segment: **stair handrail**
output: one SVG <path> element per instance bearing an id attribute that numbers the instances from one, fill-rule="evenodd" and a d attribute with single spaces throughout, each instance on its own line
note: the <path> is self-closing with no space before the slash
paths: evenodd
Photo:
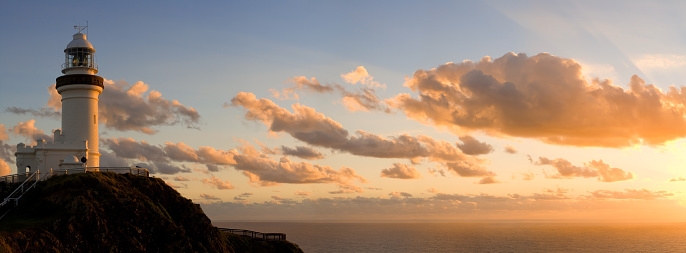
<path id="1" fill-rule="evenodd" d="M 18 206 L 18 200 L 22 197 L 24 193 L 31 189 L 35 187 L 35 186 L 39 180 L 40 174 L 38 170 L 34 172 L 26 178 L 22 184 L 16 188 L 13 192 L 9 194 L 9 196 L 5 198 L 3 202 L 0 203 L 0 207 L 4 206 L 12 200 L 15 200 L 15 208 L 17 204 Z M 30 181 L 30 180 L 35 177 L 33 184 L 27 187 L 29 188 L 24 189 L 25 184 Z M 20 193 L 18 197 L 14 198 L 12 197 L 19 191 L 20 191 Z"/>

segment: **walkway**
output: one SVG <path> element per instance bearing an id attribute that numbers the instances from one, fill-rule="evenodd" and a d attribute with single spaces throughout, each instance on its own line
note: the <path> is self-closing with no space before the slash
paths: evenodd
<path id="1" fill-rule="evenodd" d="M 238 235 L 247 236 L 256 239 L 268 240 L 285 241 L 286 239 L 286 234 L 284 233 L 264 233 L 248 230 L 240 229 L 218 228 L 222 231 Z"/>

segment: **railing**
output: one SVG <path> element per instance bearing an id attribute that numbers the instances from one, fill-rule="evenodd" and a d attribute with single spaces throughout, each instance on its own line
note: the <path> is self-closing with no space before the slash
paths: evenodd
<path id="1" fill-rule="evenodd" d="M 282 233 L 263 233 L 249 230 L 239 229 L 219 228 L 219 230 L 233 234 L 251 237 L 251 238 L 255 239 L 270 240 L 285 241 L 286 239 L 286 234 Z"/>
<path id="2" fill-rule="evenodd" d="M 13 183 L 17 183 L 25 181 L 33 172 L 28 172 L 24 173 L 21 173 L 9 175 L 4 176 L 0 177 L 0 182 Z"/>
<path id="3" fill-rule="evenodd" d="M 79 168 L 62 169 L 52 170 L 43 178 L 46 179 L 55 175 L 60 175 L 75 174 L 91 172 L 111 172 L 119 174 L 131 174 L 141 176 L 149 177 L 149 172 L 147 169 L 138 167 L 77 167 Z"/>
<path id="4" fill-rule="evenodd" d="M 5 198 L 3 202 L 0 203 L 0 208 L 3 212 L 0 218 L 1 219 L 8 213 L 11 208 L 7 208 L 9 203 L 14 200 L 14 207 L 18 206 L 19 199 L 29 190 L 35 187 L 40 178 L 40 174 L 39 171 L 35 171 L 24 180 L 22 184 L 13 191 L 9 196 Z M 28 182 L 30 185 L 26 186 Z"/>

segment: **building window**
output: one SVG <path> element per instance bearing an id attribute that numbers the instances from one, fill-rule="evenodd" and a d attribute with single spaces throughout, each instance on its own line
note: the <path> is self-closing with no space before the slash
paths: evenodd
<path id="1" fill-rule="evenodd" d="M 96 116 L 98 115 L 93 115 L 93 120 L 94 124 L 97 124 L 97 121 Z"/>

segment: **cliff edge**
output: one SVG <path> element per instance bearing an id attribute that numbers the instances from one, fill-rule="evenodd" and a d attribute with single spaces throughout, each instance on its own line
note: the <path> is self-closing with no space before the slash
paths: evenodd
<path id="1" fill-rule="evenodd" d="M 22 198 L 19 205 L 0 221 L 0 252 L 302 252 L 298 246 L 286 241 L 266 241 L 247 238 L 219 231 L 211 222 L 198 205 L 183 197 L 161 179 L 144 177 L 127 174 L 117 174 L 105 172 L 55 176 L 39 184 Z"/>

